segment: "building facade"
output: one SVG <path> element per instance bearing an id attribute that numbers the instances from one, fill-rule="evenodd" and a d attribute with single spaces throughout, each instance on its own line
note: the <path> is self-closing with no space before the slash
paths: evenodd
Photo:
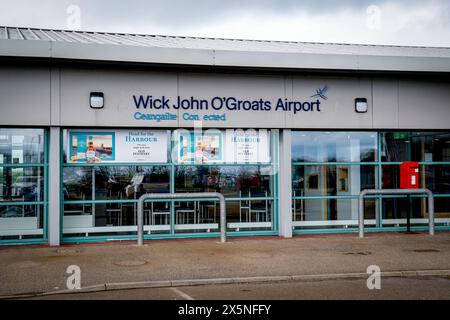
<path id="1" fill-rule="evenodd" d="M 155 36 L 0 27 L 0 244 L 23 243 L 49 243 L 53 245 L 70 242 L 136 239 L 136 201 L 143 193 L 220 192 L 226 197 L 228 231 L 230 236 L 261 235 L 282 235 L 340 232 L 356 232 L 359 194 L 364 189 L 399 188 L 399 167 L 403 161 L 418 161 L 420 166 L 419 185 L 435 193 L 436 230 L 450 230 L 450 49 L 301 43 Z M 218 203 L 204 198 L 190 201 L 160 201 L 147 203 L 144 211 L 145 239 L 184 237 L 217 237 L 219 229 Z M 425 196 L 373 196 L 365 202 L 365 223 L 368 231 L 399 231 L 405 228 L 407 214 L 411 214 L 414 230 L 426 229 L 428 215 Z"/>

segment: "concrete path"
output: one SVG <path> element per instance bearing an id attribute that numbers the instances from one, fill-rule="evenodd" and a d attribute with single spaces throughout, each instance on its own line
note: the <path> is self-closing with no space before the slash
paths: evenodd
<path id="1" fill-rule="evenodd" d="M 378 265 L 383 272 L 397 271 L 434 270 L 450 270 L 450 232 L 438 232 L 434 238 L 425 233 L 417 234 L 370 234 L 364 239 L 359 239 L 354 235 L 299 236 L 292 239 L 284 239 L 263 237 L 253 238 L 230 238 L 230 243 L 220 244 L 216 239 L 168 240 L 146 241 L 145 247 L 138 247 L 132 242 L 67 245 L 57 248 L 31 246 L 23 247 L 0 247 L 0 296 L 46 292 L 66 289 L 67 267 L 75 264 L 81 268 L 81 287 L 118 283 L 248 277 L 261 277 L 347 274 L 352 273 L 364 274 L 370 265 Z"/>

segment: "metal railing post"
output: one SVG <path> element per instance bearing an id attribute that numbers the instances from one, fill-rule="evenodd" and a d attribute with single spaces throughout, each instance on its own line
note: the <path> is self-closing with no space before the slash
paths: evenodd
<path id="1" fill-rule="evenodd" d="M 363 191 L 362 191 L 359 197 L 359 210 L 358 215 L 359 221 L 358 225 L 359 235 L 360 238 L 364 238 L 364 198 L 368 191 L 369 190 L 365 190 Z"/>
<path id="2" fill-rule="evenodd" d="M 157 193 L 145 194 L 141 196 L 138 200 L 137 211 L 137 242 L 138 246 L 142 246 L 144 241 L 144 231 L 143 214 L 144 202 L 147 200 L 159 200 L 168 199 L 172 200 L 185 199 L 194 199 L 198 198 L 217 199 L 219 200 L 220 212 L 220 239 L 221 243 L 226 243 L 226 205 L 224 196 L 220 193 L 216 192 L 206 192 L 204 193 L 175 193 L 165 194 Z"/>
<path id="3" fill-rule="evenodd" d="M 143 223 L 143 214 L 144 202 L 148 194 L 140 197 L 138 201 L 137 210 L 137 245 L 142 247 L 144 239 L 143 233 L 144 233 Z"/>
<path id="4" fill-rule="evenodd" d="M 368 195 L 380 195 L 387 194 L 391 195 L 412 194 L 428 194 L 428 203 L 429 225 L 429 234 L 434 236 L 434 196 L 432 192 L 428 189 L 389 189 L 381 190 L 373 189 L 369 189 L 361 192 L 359 196 L 359 209 L 358 215 L 359 221 L 358 225 L 359 235 L 360 238 L 364 238 L 364 197 Z"/>
<path id="5" fill-rule="evenodd" d="M 428 195 L 428 204 L 429 222 L 429 234 L 433 236 L 435 234 L 434 225 L 434 198 L 433 194 L 430 190 L 426 189 L 425 189 Z"/>

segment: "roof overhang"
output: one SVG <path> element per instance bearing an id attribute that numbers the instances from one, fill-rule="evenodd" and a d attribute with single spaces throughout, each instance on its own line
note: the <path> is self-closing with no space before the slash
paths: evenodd
<path id="1" fill-rule="evenodd" d="M 395 56 L 377 55 L 334 54 L 312 53 L 285 53 L 279 52 L 196 49 L 157 47 L 125 46 L 105 44 L 59 42 L 49 41 L 35 41 L 9 40 L 0 40 L 0 57 L 61 59 L 83 61 L 101 61 L 123 63 L 129 63 L 200 66 L 221 67 L 307 70 L 330 71 L 334 70 L 363 72 L 368 71 L 386 72 L 441 73 L 450 73 L 450 58 L 442 57 Z"/>

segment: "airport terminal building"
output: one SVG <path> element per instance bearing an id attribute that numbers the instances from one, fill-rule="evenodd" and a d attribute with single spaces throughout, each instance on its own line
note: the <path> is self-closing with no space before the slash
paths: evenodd
<path id="1" fill-rule="evenodd" d="M 358 197 L 363 189 L 398 189 L 400 165 L 406 161 L 417 161 L 419 165 L 419 185 L 434 192 L 436 230 L 450 230 L 450 48 L 406 47 L 222 39 L 0 27 L 0 244 L 65 243 L 136 239 L 136 212 L 139 196 L 149 193 L 221 192 L 226 198 L 227 230 L 229 236 L 279 235 L 283 237 L 306 234 L 356 232 L 358 223 Z M 200 198 L 189 200 L 166 200 L 146 203 L 144 209 L 145 239 L 192 237 L 217 237 L 219 233 L 218 202 Z M 426 196 L 376 196 L 365 200 L 365 225 L 368 232 L 405 230 L 406 216 L 410 212 L 414 230 L 426 230 L 428 218 Z"/>

